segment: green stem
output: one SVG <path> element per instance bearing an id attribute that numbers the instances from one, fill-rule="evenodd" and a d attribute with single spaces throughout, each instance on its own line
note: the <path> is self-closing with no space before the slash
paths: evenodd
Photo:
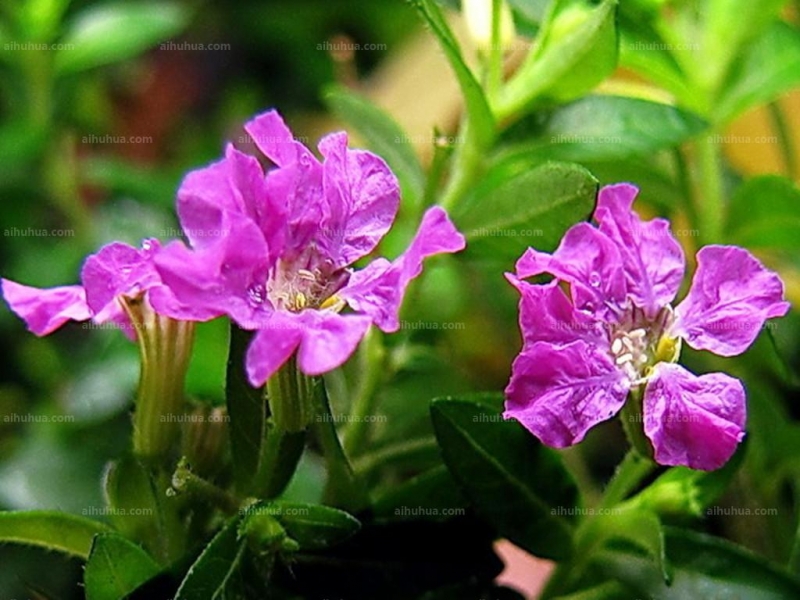
<path id="1" fill-rule="evenodd" d="M 651 460 L 641 455 L 635 448 L 631 448 L 618 466 L 614 475 L 603 493 L 599 508 L 610 508 L 622 502 L 641 482 L 645 478 L 655 470 L 656 464 Z"/>
<path id="2" fill-rule="evenodd" d="M 774 129 L 777 134 L 787 175 L 793 180 L 797 180 L 796 159 L 796 152 L 793 137 L 786 121 L 784 113 L 778 101 L 774 101 L 768 105 L 769 112 Z"/>
<path id="3" fill-rule="evenodd" d="M 636 451 L 642 457 L 652 457 L 652 447 L 649 441 L 644 434 L 643 399 L 643 390 L 641 385 L 632 389 L 625 404 L 620 412 L 620 417 L 623 429 L 630 444 L 632 449 Z"/>
<path id="4" fill-rule="evenodd" d="M 580 577 L 592 558 L 593 548 L 597 545 L 600 520 L 596 517 L 606 513 L 604 509 L 609 509 L 620 504 L 656 467 L 654 462 L 641 456 L 633 447 L 618 466 L 614 475 L 605 490 L 595 513 L 584 517 L 575 533 L 575 549 L 573 553 L 573 559 L 559 564 L 548 581 L 540 596 L 543 600 L 559 596 L 569 591 L 570 585 Z"/>
<path id="5" fill-rule="evenodd" d="M 714 136 L 709 134 L 699 138 L 697 142 L 698 157 L 700 169 L 700 181 L 701 197 L 697 198 L 697 205 L 698 223 L 704 243 L 718 243 L 721 239 L 725 213 L 722 184 L 722 161 L 720 151 L 720 145 L 715 141 Z"/>
<path id="6" fill-rule="evenodd" d="M 487 88 L 487 93 L 490 98 L 494 98 L 497 94 L 502 84 L 503 66 L 503 50 L 501 40 L 501 0 L 492 0 L 491 44 L 488 59 Z"/>
<path id="7" fill-rule="evenodd" d="M 437 130 L 435 133 L 434 154 L 427 175 L 423 197 L 423 207 L 427 207 L 434 203 L 437 193 L 439 189 L 446 166 L 453 153 L 453 145 L 448 142 L 446 137 Z"/>
<path id="8" fill-rule="evenodd" d="M 456 148 L 450 178 L 442 195 L 439 204 L 448 211 L 452 210 L 474 185 L 481 175 L 484 150 L 473 132 L 474 128 L 465 120 L 458 139 L 463 139 L 463 143 Z"/>
<path id="9" fill-rule="evenodd" d="M 697 226 L 697 221 L 696 200 L 690 174 L 683 151 L 680 147 L 676 147 L 673 151 L 673 157 L 675 165 L 675 172 L 678 186 L 682 195 L 683 207 L 692 226 Z"/>
<path id="10" fill-rule="evenodd" d="M 222 489 L 194 474 L 190 469 L 187 461 L 183 458 L 171 478 L 172 493 L 182 494 L 184 493 L 213 505 L 229 515 L 237 514 L 241 506 L 237 499 Z"/>
<path id="11" fill-rule="evenodd" d="M 357 454 L 361 449 L 371 428 L 369 418 L 374 412 L 377 399 L 377 390 L 384 376 L 385 359 L 386 355 L 381 332 L 373 327 L 368 333 L 359 351 L 361 371 L 363 375 L 350 414 L 350 419 L 344 429 L 342 434 L 344 449 L 348 455 Z"/>
<path id="12" fill-rule="evenodd" d="M 324 494 L 325 503 L 346 509 L 351 512 L 358 512 L 367 506 L 369 502 L 366 491 L 355 474 L 345 453 L 338 436 L 335 425 L 335 420 L 331 411 L 323 377 L 316 377 L 312 383 L 312 394 L 316 416 L 312 425 L 313 430 L 327 463 L 327 471 L 328 477 Z"/>

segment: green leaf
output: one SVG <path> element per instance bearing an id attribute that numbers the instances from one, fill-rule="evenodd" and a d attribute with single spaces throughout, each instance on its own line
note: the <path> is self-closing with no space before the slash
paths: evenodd
<path id="1" fill-rule="evenodd" d="M 794 88 L 800 83 L 800 31 L 782 22 L 778 22 L 768 29 L 746 49 L 740 59 L 733 65 L 731 74 L 723 87 L 712 115 L 717 123 L 727 123 L 751 108 L 771 101 Z"/>
<path id="2" fill-rule="evenodd" d="M 158 565 L 142 548 L 118 534 L 109 533 L 96 536 L 84 573 L 84 583 L 87 600 L 118 600 L 135 590 L 138 586 L 158 574 L 160 570 Z"/>
<path id="3" fill-rule="evenodd" d="M 231 596 L 231 589 L 235 590 L 240 587 L 239 571 L 247 544 L 245 539 L 238 539 L 238 528 L 239 520 L 237 517 L 227 524 L 212 540 L 205 548 L 187 573 L 176 594 L 175 600 L 222 600 L 228 598 L 237 598 L 235 591 Z"/>
<path id="4" fill-rule="evenodd" d="M 55 59 L 56 69 L 61 73 L 71 73 L 132 58 L 153 46 L 178 34 L 188 23 L 188 14 L 184 6 L 175 2 L 148 2 L 112 2 L 87 7 L 71 22 L 62 41 L 63 49 L 58 52 Z"/>
<path id="5" fill-rule="evenodd" d="M 431 0 L 411 0 L 439 42 L 450 65 L 455 74 L 465 100 L 467 112 L 472 133 L 480 147 L 488 147 L 495 136 L 495 124 L 493 115 L 481 86 L 465 62 L 457 41 L 438 6 Z"/>
<path id="6" fill-rule="evenodd" d="M 583 0 L 553 0 L 541 33 L 527 58 L 516 74 L 504 87 L 494 108 L 498 118 L 503 119 L 516 115 L 535 100 L 543 99 L 564 102 L 580 97 L 606 78 L 616 67 L 618 55 L 618 43 L 615 22 L 617 0 L 604 0 L 598 4 Z"/>
<path id="7" fill-rule="evenodd" d="M 411 143 L 405 133 L 391 116 L 363 96 L 337 85 L 329 88 L 324 97 L 329 107 L 336 115 L 354 128 L 365 140 L 369 146 L 373 150 L 386 161 L 399 180 L 405 202 L 412 206 L 417 206 L 421 199 L 425 181 L 424 173 Z"/>
<path id="8" fill-rule="evenodd" d="M 479 511 L 496 529 L 497 533 L 537 556 L 562 560 L 572 552 L 573 528 L 568 512 L 578 501 L 577 487 L 554 452 L 543 446 L 516 421 L 504 421 L 500 412 L 469 400 L 445 398 L 434 400 L 431 406 L 432 419 L 445 462 L 465 494 Z"/>
<path id="9" fill-rule="evenodd" d="M 738 448 L 733 457 L 720 469 L 713 471 L 703 471 L 682 467 L 674 467 L 667 470 L 645 489 L 629 501 L 629 505 L 644 508 L 666 518 L 701 517 L 709 506 L 723 494 L 742 464 L 750 442 L 746 439 Z"/>
<path id="10" fill-rule="evenodd" d="M 104 489 L 109 510 L 109 518 L 117 530 L 127 538 L 143 543 L 150 553 L 164 563 L 168 563 L 174 557 L 182 552 L 183 539 L 178 533 L 184 531 L 178 513 L 178 503 L 175 498 L 167 497 L 165 491 L 168 486 L 168 477 L 164 474 L 157 474 L 144 467 L 133 455 L 127 455 L 110 465 L 105 476 Z"/>
<path id="11" fill-rule="evenodd" d="M 597 189 L 597 180 L 581 166 L 559 163 L 546 163 L 527 169 L 525 161 L 510 161 L 506 163 L 500 163 L 490 170 L 476 190 L 454 211 L 453 219 L 468 241 L 466 257 L 499 259 L 506 262 L 516 260 L 528 246 L 551 250 L 557 245 L 566 230 L 577 221 L 587 218 L 593 210 Z"/>
<path id="12" fill-rule="evenodd" d="M 426 519 L 445 520 L 459 514 L 464 514 L 467 503 L 445 465 L 439 465 L 398 485 L 392 487 L 390 491 L 379 497 L 373 504 L 373 511 L 376 517 L 392 520 Z"/>
<path id="13" fill-rule="evenodd" d="M 667 561 L 663 528 L 658 517 L 652 512 L 640 510 L 622 510 L 608 514 L 601 514 L 596 516 L 597 521 L 596 525 L 601 531 L 601 535 L 604 540 L 613 539 L 620 539 L 628 541 L 645 551 L 649 557 L 658 568 L 664 582 L 668 584 L 671 580 L 671 575 Z"/>
<path id="14" fill-rule="evenodd" d="M 775 175 L 766 175 L 749 179 L 739 186 L 732 199 L 728 209 L 727 234 L 729 242 L 757 249 L 774 249 L 788 251 L 796 251 L 800 246 L 800 236 L 796 235 L 800 227 L 800 191 L 790 179 Z"/>
<path id="15" fill-rule="evenodd" d="M 764 559 L 741 547 L 719 538 L 686 530 L 665 527 L 667 556 L 673 571 L 673 577 L 670 585 L 665 584 L 657 568 L 646 558 L 633 552 L 607 551 L 597 556 L 596 562 L 604 573 L 635 589 L 640 594 L 662 600 L 684 600 L 688 598 L 745 598 L 749 600 L 781 600 L 800 597 L 800 581 Z"/>
<path id="16" fill-rule="evenodd" d="M 596 586 L 571 593 L 554 597 L 553 600 L 629 600 L 633 597 L 631 589 L 615 581 L 608 581 Z"/>
<path id="17" fill-rule="evenodd" d="M 623 15 L 620 19 L 620 52 L 619 61 L 620 65 L 629 68 L 675 95 L 684 105 L 692 106 L 694 101 L 692 88 L 682 68 L 669 49 L 669 45 L 650 24 L 643 23 L 637 18 L 625 17 L 623 9 Z"/>
<path id="18" fill-rule="evenodd" d="M 644 156 L 679 145 L 706 129 L 707 123 L 694 114 L 668 105 L 645 100 L 616 96 L 598 96 L 587 97 L 553 111 L 545 117 L 538 115 L 534 128 L 523 122 L 509 131 L 507 135 L 512 141 L 499 160 L 526 160 L 540 162 L 548 159 L 580 162 L 624 159 L 635 156 Z M 521 137 L 522 141 L 514 143 L 515 139 Z"/>
<path id="19" fill-rule="evenodd" d="M 230 347 L 227 367 L 226 400 L 229 419 L 229 432 L 236 483 L 237 487 L 245 492 L 254 489 L 258 482 L 252 480 L 259 470 L 266 425 L 267 409 L 262 390 L 250 387 L 244 367 L 245 363 L 244 359 L 252 334 L 230 323 Z"/>
<path id="20" fill-rule="evenodd" d="M 49 42 L 57 35 L 60 22 L 71 1 L 69 0 L 30 0 L 20 4 L 16 15 L 17 26 L 26 39 L 38 42 Z"/>
<path id="21" fill-rule="evenodd" d="M 703 50 L 702 59 L 697 65 L 701 68 L 702 76 L 708 88 L 714 90 L 723 81 L 731 63 L 741 49 L 766 28 L 776 17 L 787 0 L 762 0 L 758 3 L 747 0 L 708 0 L 704 9 L 705 21 L 702 28 L 703 39 L 700 44 Z"/>
<path id="22" fill-rule="evenodd" d="M 508 0 L 508 4 L 513 10 L 522 14 L 528 20 L 535 23 L 540 23 L 545 16 L 549 0 Z"/>
<path id="23" fill-rule="evenodd" d="M 273 518 L 283 526 L 290 538 L 296 541 L 300 546 L 301 550 L 315 550 L 325 548 L 342 542 L 354 535 L 360 528 L 359 521 L 346 512 L 323 505 L 280 501 L 274 501 L 267 503 L 260 503 L 248 509 L 248 514 L 256 515 L 264 514 Z"/>
<path id="24" fill-rule="evenodd" d="M 41 547 L 85 559 L 89 557 L 93 539 L 95 535 L 110 531 L 109 527 L 102 523 L 73 515 L 51 511 L 38 511 L 27 511 L 0 512 L 0 543 L 16 543 Z"/>

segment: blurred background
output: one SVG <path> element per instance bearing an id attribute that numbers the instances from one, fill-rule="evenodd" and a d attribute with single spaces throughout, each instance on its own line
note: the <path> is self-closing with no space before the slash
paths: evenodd
<path id="1" fill-rule="evenodd" d="M 421 26 L 413 8 L 401 0 L 271 0 L 218 2 L 110 2 L 103 0 L 3 0 L 0 17 L 0 275 L 28 285 L 44 287 L 76 283 L 84 257 L 112 239 L 138 245 L 143 236 L 168 240 L 181 236 L 172 206 L 182 175 L 219 157 L 227 141 L 248 149 L 241 125 L 256 113 L 277 107 L 298 137 L 312 147 L 321 134 L 346 126 L 330 112 L 324 94 L 334 84 L 357 90 L 388 111 L 408 134 L 397 143 L 411 144 L 426 165 L 433 153 L 435 132 L 454 133 L 460 114 L 459 90 L 433 38 Z M 102 518 L 102 476 L 106 463 L 127 449 L 130 427 L 129 411 L 138 375 L 137 348 L 118 332 L 71 324 L 47 338 L 34 338 L 4 304 L 0 308 L 0 509 L 50 508 Z M 442 262 L 425 278 L 406 308 L 408 320 L 451 324 L 438 330 L 405 331 L 392 340 L 392 378 L 382 395 L 381 410 L 393 416 L 393 428 L 377 432 L 376 444 L 430 436 L 426 403 L 436 394 L 502 389 L 519 346 L 515 297 L 499 271 L 477 263 L 457 268 Z M 800 466 L 796 428 L 784 428 L 785 416 L 798 417 L 797 389 L 791 376 L 798 361 L 795 313 L 743 358 L 725 361 L 725 369 L 745 378 L 750 391 L 751 422 L 774 434 L 771 451 L 756 452 L 731 492 L 734 506 L 782 506 L 780 514 L 759 520 L 708 519 L 707 526 L 765 554 L 783 556 L 772 532 L 794 526 L 794 478 Z M 49 598 L 79 598 L 80 564 L 40 550 L 0 546 L 0 598 L 29 597 L 33 588 Z M 767 110 L 758 108 L 733 124 L 721 142 L 735 178 L 757 173 L 799 173 L 800 158 L 789 169 L 778 150 L 773 123 Z M 222 404 L 228 325 L 219 321 L 199 325 L 187 392 L 198 404 Z M 616 423 L 594 430 L 582 448 L 566 453 L 570 462 L 597 483 L 607 477 L 625 448 Z M 761 256 L 785 277 L 792 302 L 800 298 L 800 253 L 765 253 Z M 662 193 L 663 182 L 642 180 L 631 167 L 595 171 L 604 183 L 624 177 L 641 183 L 643 202 Z M 800 139 L 800 95 L 793 93 L 780 99 L 791 137 Z M 711 369 L 721 360 L 686 352 L 688 366 L 699 371 Z M 393 257 L 415 224 L 404 224 L 384 250 Z M 621 68 L 611 86 L 636 79 Z M 320 466 L 306 465 L 310 489 Z M 779 347 L 785 362 L 777 361 L 773 346 Z M 653 202 L 652 212 L 663 212 L 663 204 Z M 691 235 L 680 239 L 693 251 Z M 513 51 L 524 55 L 524 42 Z"/>

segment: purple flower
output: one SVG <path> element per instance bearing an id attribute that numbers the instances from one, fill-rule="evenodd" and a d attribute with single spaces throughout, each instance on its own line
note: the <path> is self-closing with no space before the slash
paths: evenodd
<path id="1" fill-rule="evenodd" d="M 656 462 L 707 470 L 717 469 L 728 460 L 743 437 L 746 415 L 745 393 L 741 381 L 721 373 L 696 376 L 676 364 L 682 340 L 692 347 L 725 356 L 741 354 L 752 344 L 767 319 L 784 315 L 790 307 L 783 299 L 783 283 L 742 247 L 713 245 L 704 247 L 697 253 L 697 266 L 689 293 L 674 310 L 671 306 L 684 276 L 684 256 L 665 219 L 642 222 L 631 208 L 638 189 L 626 183 L 602 188 L 594 216 L 597 226 L 582 222 L 572 227 L 552 255 L 530 249 L 517 261 L 516 274 L 506 276 L 520 292 L 520 321 L 524 347 L 514 362 L 506 394 L 506 418 L 515 418 L 547 445 L 559 448 L 580 442 L 590 428 L 620 412 L 630 391 L 643 391 L 643 428 L 652 445 Z M 549 284 L 533 285 L 522 279 L 545 273 L 555 276 Z"/>
<path id="2" fill-rule="evenodd" d="M 0 280 L 3 297 L 13 311 L 25 321 L 30 331 L 39 336 L 48 335 L 69 321 L 83 321 L 91 319 L 95 324 L 114 323 L 130 337 L 135 339 L 136 329 L 125 312 L 121 301 L 124 297 L 133 299 L 144 294 L 149 301 L 171 311 L 179 310 L 175 300 L 163 284 L 154 267 L 153 258 L 161 248 L 158 240 L 148 239 L 143 242 L 141 250 L 120 242 L 110 243 L 86 259 L 81 272 L 82 285 L 74 285 L 43 289 L 26 286 L 6 279 Z"/>
<path id="3" fill-rule="evenodd" d="M 224 159 L 187 175 L 178 193 L 178 213 L 191 247 L 177 241 L 167 246 L 155 259 L 157 271 L 184 308 L 170 314 L 178 319 L 201 320 L 227 315 L 242 328 L 256 331 L 245 362 L 252 385 L 260 385 L 296 351 L 300 370 L 314 376 L 338 367 L 347 360 L 372 323 L 388 332 L 399 329 L 398 312 L 407 284 L 421 272 L 423 259 L 434 254 L 460 251 L 466 244 L 441 207 L 428 210 L 409 249 L 393 262 L 378 257 L 361 270 L 352 270 L 353 263 L 373 252 L 394 221 L 399 205 L 399 188 L 395 177 L 380 158 L 366 151 L 348 149 L 346 133 L 334 133 L 319 141 L 322 162 L 295 139 L 278 114 L 274 110 L 256 117 L 244 127 L 260 151 L 276 166 L 265 172 L 258 160 L 228 145 Z M 340 313 L 348 305 L 353 311 Z"/>

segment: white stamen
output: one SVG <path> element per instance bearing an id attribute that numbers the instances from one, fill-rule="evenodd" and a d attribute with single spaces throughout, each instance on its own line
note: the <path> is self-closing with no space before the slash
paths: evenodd
<path id="1" fill-rule="evenodd" d="M 304 269 L 298 269 L 297 273 L 300 278 L 311 281 L 315 281 L 316 277 L 314 273 L 308 270 Z"/>
<path id="2" fill-rule="evenodd" d="M 622 365 L 628 363 L 629 363 L 633 360 L 633 356 L 631 353 L 627 353 L 617 357 L 616 361 L 615 361 L 617 365 Z"/>
<path id="3" fill-rule="evenodd" d="M 627 334 L 629 338 L 636 339 L 641 339 L 645 337 L 646 333 L 645 329 L 639 328 L 631 331 Z"/>
<path id="4" fill-rule="evenodd" d="M 612 343 L 611 349 L 613 354 L 617 354 L 621 351 L 622 347 L 622 342 L 620 338 L 615 338 Z"/>

